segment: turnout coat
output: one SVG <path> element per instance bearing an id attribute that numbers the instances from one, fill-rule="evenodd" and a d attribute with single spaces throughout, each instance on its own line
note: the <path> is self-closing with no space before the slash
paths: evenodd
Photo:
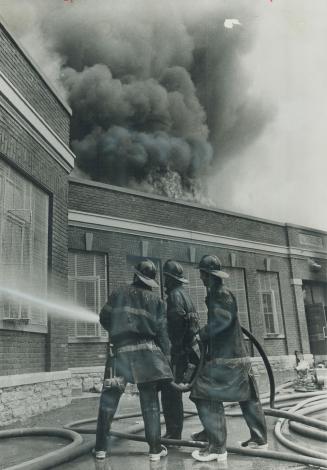
<path id="1" fill-rule="evenodd" d="M 199 319 L 194 305 L 189 295 L 182 286 L 177 286 L 168 293 L 167 300 L 167 312 L 168 332 L 171 343 L 171 361 L 175 374 L 175 378 L 177 382 L 181 382 L 189 362 L 198 362 L 196 355 L 193 351 L 195 336 L 199 330 Z"/>
<path id="2" fill-rule="evenodd" d="M 170 356 L 170 342 L 168 337 L 165 304 L 151 289 L 137 283 L 131 285 L 120 287 L 111 294 L 107 303 L 100 312 L 100 323 L 109 333 L 114 352 L 114 359 L 108 358 L 106 369 L 111 366 L 115 376 L 123 377 L 126 382 L 135 383 L 142 383 L 173 379 L 167 356 Z M 106 370 L 106 376 L 108 376 L 108 370 Z"/>
<path id="3" fill-rule="evenodd" d="M 200 330 L 200 337 L 207 349 L 206 359 L 202 370 L 192 389 L 190 398 L 220 401 L 246 401 L 257 396 L 257 389 L 250 362 L 250 358 L 247 356 L 245 344 L 237 313 L 237 304 L 234 296 L 225 286 L 221 286 L 208 293 L 206 301 L 208 309 L 208 321 L 206 326 Z"/>

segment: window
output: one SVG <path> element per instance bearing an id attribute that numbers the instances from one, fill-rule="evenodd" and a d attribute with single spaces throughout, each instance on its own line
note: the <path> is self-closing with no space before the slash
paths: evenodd
<path id="1" fill-rule="evenodd" d="M 68 254 L 68 278 L 69 296 L 75 303 L 98 314 L 107 300 L 107 255 L 89 252 L 74 252 L 70 251 Z M 69 336 L 74 337 L 107 337 L 107 332 L 98 324 L 88 322 L 74 321 L 70 321 Z"/>
<path id="2" fill-rule="evenodd" d="M 280 296 L 279 282 L 277 273 L 263 272 L 259 272 L 259 291 L 261 306 L 261 310 L 264 317 L 265 332 L 267 336 L 276 336 L 283 335 L 284 333 L 281 303 Z"/>
<path id="3" fill-rule="evenodd" d="M 19 289 L 28 293 L 36 292 L 41 297 L 45 297 L 47 293 L 48 234 L 48 195 L 6 164 L 0 160 L 0 279 L 9 287 Z M 4 328 L 16 327 L 18 323 L 29 326 L 25 328 L 34 331 L 46 331 L 47 319 L 46 310 L 38 308 L 26 301 L 15 300 L 10 296 L 0 295 L 0 326 Z"/>

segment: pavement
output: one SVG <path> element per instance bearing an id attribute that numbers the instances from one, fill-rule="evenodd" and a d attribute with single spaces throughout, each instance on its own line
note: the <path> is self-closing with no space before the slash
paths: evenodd
<path id="1" fill-rule="evenodd" d="M 85 455 L 68 463 L 55 467 L 58 470 L 172 470 L 219 470 L 228 468 L 228 470 L 304 470 L 310 467 L 295 463 L 230 454 L 228 458 L 228 467 L 218 466 L 217 462 L 203 463 L 195 462 L 191 456 L 192 449 L 187 447 L 169 448 L 168 456 L 157 463 L 150 464 L 147 456 L 148 450 L 147 444 L 143 443 L 116 439 L 112 451 L 112 455 L 103 462 L 96 462 L 91 455 Z M 68 442 L 58 438 L 37 437 L 29 438 L 0 439 L 0 466 L 1 470 L 62 447 Z M 10 427 L 33 427 L 40 426 L 61 427 L 69 422 L 97 416 L 98 396 L 94 395 L 86 398 L 76 399 L 67 407 L 45 413 L 39 416 L 31 418 L 23 423 Z M 244 421 L 241 417 L 231 417 L 227 419 L 228 433 L 228 445 L 235 446 L 237 442 L 248 438 L 248 431 Z M 139 403 L 137 395 L 123 395 L 118 412 L 119 413 L 139 412 Z M 188 439 L 191 433 L 202 429 L 198 417 L 194 416 L 185 420 L 183 438 Z M 286 449 L 277 442 L 273 436 L 274 418 L 267 418 L 270 450 L 285 451 Z M 123 430 L 128 426 L 142 422 L 142 418 L 132 418 L 114 424 L 114 429 Z M 324 451 L 324 443 L 319 447 L 308 439 L 301 438 L 302 444 Z M 185 409 L 194 409 L 194 405 L 185 396 Z M 94 441 L 94 435 L 84 435 L 84 439 L 88 441 Z"/>

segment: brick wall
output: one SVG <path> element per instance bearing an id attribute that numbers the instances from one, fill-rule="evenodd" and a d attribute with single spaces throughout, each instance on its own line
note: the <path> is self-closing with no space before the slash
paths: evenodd
<path id="1" fill-rule="evenodd" d="M 69 360 L 68 360 L 70 368 L 80 367 L 99 366 L 103 366 L 105 363 L 107 355 L 107 343 L 95 343 L 83 342 L 82 339 L 80 343 L 70 343 L 68 349 Z"/>
<path id="2" fill-rule="evenodd" d="M 1 71 L 11 82 L 40 115 L 65 143 L 69 144 L 70 132 L 70 122 L 69 115 L 67 111 L 47 85 L 38 72 L 29 61 L 21 50 L 17 46 L 4 27 L 0 23 L 0 67 Z"/>
<path id="3" fill-rule="evenodd" d="M 147 255 L 164 260 L 171 258 L 184 262 L 190 262 L 190 250 L 194 250 L 197 262 L 207 252 L 219 255 L 224 266 L 231 266 L 231 253 L 235 256 L 235 267 L 244 268 L 247 290 L 250 327 L 252 331 L 265 348 L 269 355 L 293 355 L 295 350 L 301 350 L 305 353 L 309 353 L 309 347 L 306 322 L 303 312 L 303 302 L 292 283 L 293 278 L 323 280 L 327 279 L 327 260 L 319 259 L 324 269 L 319 273 L 311 273 L 307 260 L 300 255 L 274 254 L 267 255 L 251 250 L 227 248 L 197 244 L 188 242 L 148 237 L 144 234 L 136 235 L 70 227 L 69 246 L 74 249 L 85 250 L 85 231 L 93 231 L 93 250 L 108 253 L 109 267 L 109 288 L 111 289 L 131 278 L 126 263 L 126 255 L 142 255 L 142 242 L 147 241 Z M 302 229 L 239 216 L 168 200 L 150 195 L 141 194 L 103 184 L 73 179 L 69 186 L 69 205 L 70 209 L 160 225 L 192 230 L 264 243 L 270 243 L 287 247 L 289 237 L 294 243 Z M 285 337 L 265 338 L 264 329 L 264 321 L 260 306 L 258 272 L 267 270 L 278 274 Z M 326 243 L 325 235 L 317 232 L 323 239 L 323 247 Z M 317 233 L 311 229 L 312 235 Z"/>
<path id="4" fill-rule="evenodd" d="M 4 330 L 6 331 L 0 331 L 0 375 L 7 375 L 28 373 L 35 372 L 40 372 L 45 370 L 46 350 L 46 340 L 45 335 L 41 334 L 25 332 Z"/>
<path id="5" fill-rule="evenodd" d="M 210 252 L 219 256 L 224 266 L 230 266 L 230 254 L 234 252 L 236 267 L 244 268 L 248 299 L 249 318 L 251 331 L 264 346 L 267 354 L 272 356 L 293 354 L 295 350 L 301 349 L 299 335 L 297 315 L 290 283 L 290 268 L 288 258 L 276 256 L 271 257 L 271 269 L 279 274 L 281 291 L 281 299 L 284 322 L 285 338 L 265 338 L 264 331 L 264 320 L 260 307 L 259 290 L 257 272 L 265 269 L 266 255 L 227 249 L 219 247 L 210 247 Z M 163 262 L 169 258 L 173 258 L 181 262 L 190 263 L 190 251 L 191 243 L 160 239 L 129 234 L 95 230 L 69 226 L 69 249 L 85 251 L 85 232 L 93 232 L 93 243 L 92 250 L 99 252 L 106 253 L 108 257 L 109 285 L 109 291 L 122 284 L 132 279 L 132 273 L 126 262 L 127 255 L 142 256 L 142 242 L 147 241 L 148 256 L 159 258 Z M 85 345 L 69 344 L 71 367 L 80 367 L 90 364 L 91 357 L 94 365 L 103 365 L 103 359 L 98 357 L 99 347 L 102 352 L 102 345 L 93 343 Z M 194 246 L 197 261 L 208 252 L 208 247 L 201 245 Z M 80 205 L 80 210 L 84 209 Z"/>
<path id="6" fill-rule="evenodd" d="M 48 284 L 52 292 L 59 293 L 63 300 L 67 292 L 67 228 L 68 214 L 67 210 L 68 192 L 67 172 L 53 157 L 45 142 L 40 143 L 29 134 L 23 127 L 19 126 L 16 120 L 2 107 L 0 102 L 0 157 L 23 175 L 41 187 L 49 196 L 50 206 L 49 223 L 49 269 Z M 61 320 L 49 320 L 49 332 L 44 339 L 46 346 L 46 355 L 39 367 L 48 370 L 67 370 L 67 325 Z M 4 356 L 0 354 L 0 364 L 5 358 L 9 374 L 16 361 L 16 352 L 13 350 Z M 24 351 L 24 343 L 21 343 L 21 355 L 30 353 L 28 343 Z M 0 343 L 2 336 L 7 332 L 0 329 Z"/>
<path id="7" fill-rule="evenodd" d="M 289 241 L 290 246 L 314 251 L 317 250 L 327 250 L 327 233 L 323 231 L 319 230 L 313 230 L 309 228 L 304 227 L 300 227 L 292 225 L 287 225 L 287 229 Z"/>
<path id="8" fill-rule="evenodd" d="M 285 228 L 281 225 L 261 221 L 251 218 L 247 218 L 204 208 L 163 198 L 150 196 L 125 190 L 119 190 L 107 185 L 96 184 L 86 181 L 79 183 L 75 180 L 70 180 L 69 205 L 70 209 L 106 215 L 156 224 L 169 226 L 239 238 L 278 245 L 287 245 L 286 233 Z"/>

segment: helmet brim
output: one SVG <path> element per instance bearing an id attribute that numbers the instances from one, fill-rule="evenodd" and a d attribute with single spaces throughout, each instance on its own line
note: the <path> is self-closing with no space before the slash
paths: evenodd
<path id="1" fill-rule="evenodd" d="M 143 274 L 139 271 L 135 269 L 135 273 L 141 282 L 142 282 L 146 285 L 150 287 L 157 288 L 159 287 L 158 283 L 155 280 L 148 277 Z"/>
<path id="2" fill-rule="evenodd" d="M 230 277 L 229 274 L 223 271 L 219 270 L 207 270 L 199 267 L 198 269 L 202 270 L 203 271 L 216 277 L 218 277 L 222 279 L 226 279 Z"/>
<path id="3" fill-rule="evenodd" d="M 164 276 L 168 276 L 184 284 L 188 284 L 190 282 L 185 278 L 176 276 L 170 273 L 164 271 L 164 273 L 163 271 Z"/>

